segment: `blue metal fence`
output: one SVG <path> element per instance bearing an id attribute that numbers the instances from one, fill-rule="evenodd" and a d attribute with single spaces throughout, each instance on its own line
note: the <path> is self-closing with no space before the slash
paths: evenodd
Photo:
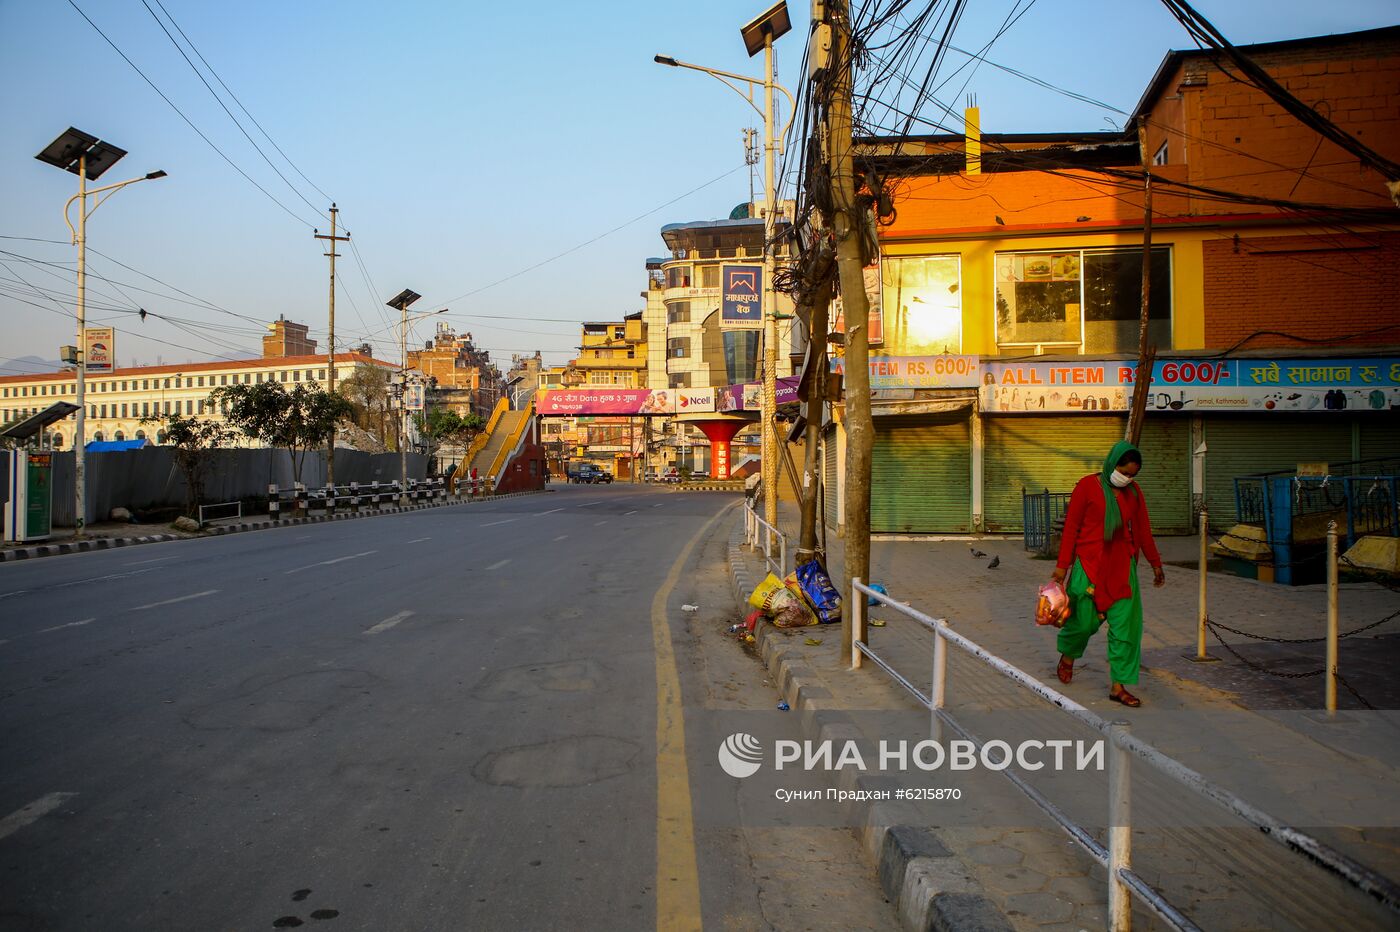
<path id="1" fill-rule="evenodd" d="M 1338 464 L 1328 476 L 1307 476 L 1280 472 L 1235 478 L 1237 514 L 1241 523 L 1263 526 L 1273 557 L 1277 580 L 1286 584 L 1309 581 L 1321 565 L 1318 559 L 1327 521 L 1335 520 L 1348 548 L 1365 535 L 1400 536 L 1400 460 L 1389 459 Z"/>
<path id="2" fill-rule="evenodd" d="M 1048 550 L 1052 534 L 1057 525 L 1062 524 L 1071 496 L 1071 492 L 1052 492 L 1046 489 L 1039 493 L 1032 493 L 1023 488 L 1023 520 L 1024 548 L 1028 550 L 1041 551 Z"/>

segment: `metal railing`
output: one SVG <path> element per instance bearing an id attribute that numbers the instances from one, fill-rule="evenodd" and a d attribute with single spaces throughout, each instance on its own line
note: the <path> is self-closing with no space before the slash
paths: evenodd
<path id="1" fill-rule="evenodd" d="M 1033 493 L 1023 489 L 1024 550 L 1044 551 L 1048 548 L 1056 523 L 1062 521 L 1067 511 L 1072 492 L 1052 492 L 1047 489 L 1040 493 Z"/>
<path id="2" fill-rule="evenodd" d="M 1110 929 L 1121 932 L 1131 927 L 1131 896 L 1135 895 L 1171 928 L 1199 932 L 1198 928 L 1131 868 L 1131 761 L 1134 757 L 1258 829 L 1264 836 L 1320 866 L 1400 915 L 1400 885 L 1255 807 L 1129 733 L 1125 721 L 1110 722 L 950 628 L 947 619 L 933 618 L 854 579 L 850 592 L 852 669 L 861 669 L 863 657 L 871 660 L 931 711 L 934 738 L 939 739 L 944 724 L 981 749 L 984 743 L 950 716 L 945 709 L 947 644 L 951 644 L 1108 739 L 1109 800 L 1107 846 L 1103 845 L 1009 767 L 1000 771 L 1108 872 Z M 866 629 L 867 597 L 906 616 L 935 634 L 932 680 L 928 696 L 868 646 Z"/>
<path id="3" fill-rule="evenodd" d="M 751 547 L 757 547 L 761 536 L 766 567 L 780 579 L 786 577 L 787 555 L 787 538 L 776 528 L 760 517 L 753 509 L 752 501 L 745 503 L 745 545 Z M 777 559 L 775 563 L 773 553 L 773 545 L 775 537 L 777 542 Z"/>
<path id="4" fill-rule="evenodd" d="M 200 505 L 198 509 L 198 523 L 201 529 L 205 526 L 208 520 L 205 512 L 221 509 L 226 509 L 231 508 L 236 509 L 234 513 L 219 516 L 225 518 L 231 517 L 238 518 L 242 517 L 242 501 L 232 501 L 228 502 L 205 505 Z"/>
<path id="5" fill-rule="evenodd" d="M 345 506 L 355 511 L 365 507 L 392 505 L 401 500 L 416 502 L 448 499 L 446 481 L 441 478 L 410 480 L 404 489 L 399 482 L 350 483 L 349 485 L 310 489 L 301 483 L 296 483 L 290 488 L 280 488 L 275 483 L 268 486 L 268 514 L 275 519 L 280 519 L 286 510 L 299 517 L 313 510 L 332 512 Z"/>

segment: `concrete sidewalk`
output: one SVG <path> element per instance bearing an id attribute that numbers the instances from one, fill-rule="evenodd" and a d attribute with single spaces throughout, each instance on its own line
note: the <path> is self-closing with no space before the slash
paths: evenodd
<path id="1" fill-rule="evenodd" d="M 1132 733 L 1286 823 L 1307 826 L 1304 797 L 1328 800 L 1327 817 L 1308 833 L 1384 876 L 1400 877 L 1400 833 L 1393 818 L 1378 817 L 1371 803 L 1400 795 L 1400 731 L 1394 713 L 1352 713 L 1328 724 L 1308 711 L 1322 707 L 1322 677 L 1282 678 L 1253 670 L 1211 641 L 1222 662 L 1199 666 L 1180 657 L 1196 645 L 1197 573 L 1173 564 L 1195 561 L 1196 539 L 1161 540 L 1169 584 L 1157 591 L 1143 566 L 1145 614 L 1143 708 L 1131 711 L 1109 701 L 1102 633 L 1095 638 L 1067 688 L 1054 679 L 1054 632 L 1032 624 L 1036 588 L 1054 566 L 1025 552 L 1019 539 L 995 538 L 972 541 L 876 541 L 872 547 L 872 580 L 886 586 L 893 597 L 935 617 L 946 617 L 954 629 L 1109 720 L 1129 720 Z M 1134 767 L 1134 869 L 1203 928 L 1393 928 L 1395 914 L 1200 797 L 1142 767 Z M 1104 872 L 1002 776 L 979 771 L 974 819 L 965 814 L 937 830 L 938 844 L 965 867 L 964 879 L 1019 928 L 1098 928 L 1107 924 Z M 839 632 L 834 628 L 781 631 L 769 627 L 759 640 L 763 655 L 779 678 L 793 700 L 811 695 L 820 709 L 921 708 L 878 667 L 852 672 L 839 660 Z M 1245 631 L 1280 638 L 1317 637 L 1325 627 L 1326 587 L 1290 588 L 1211 573 L 1210 614 L 1214 620 Z M 953 650 L 949 659 L 948 707 L 955 717 L 1043 715 L 1048 706 L 977 660 Z M 1397 622 L 1342 641 L 1340 666 L 1355 689 L 1379 708 L 1397 707 L 1386 669 L 1394 669 Z M 887 625 L 870 630 L 870 643 L 916 686 L 928 692 L 932 657 L 931 635 L 891 609 L 871 611 Z M 1386 617 L 1400 606 L 1394 592 L 1372 583 L 1349 583 L 1341 594 L 1343 631 Z M 1250 645 L 1235 647 L 1250 662 L 1295 673 L 1301 659 L 1321 668 L 1322 644 Z M 735 549 L 730 560 L 750 585 L 763 577 L 762 557 Z M 841 542 L 831 535 L 827 565 L 838 586 L 844 578 Z M 780 513 L 780 526 L 793 541 L 798 527 L 794 508 Z M 1140 929 L 1162 927 L 1156 918 L 1136 909 Z M 1339 819 L 1337 812 L 1357 812 L 1352 822 Z M 889 867 L 871 850 L 883 875 Z M 1348 695 L 1343 708 L 1360 706 Z M 822 644 L 806 644 L 809 632 Z"/>

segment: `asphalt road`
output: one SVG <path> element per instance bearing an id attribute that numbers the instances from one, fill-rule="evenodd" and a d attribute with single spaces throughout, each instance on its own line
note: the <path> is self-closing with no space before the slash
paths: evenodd
<path id="1" fill-rule="evenodd" d="M 699 565 L 707 526 L 713 558 L 718 515 L 734 497 L 620 485 L 556 487 L 552 493 L 463 506 L 0 565 L 0 929 L 248 929 L 307 926 L 346 929 L 649 928 L 699 902 L 710 927 L 748 882 L 730 849 L 701 844 L 663 824 L 684 796 L 686 777 L 665 772 L 669 742 L 665 658 L 672 630 L 683 632 L 684 581 L 713 570 Z"/>

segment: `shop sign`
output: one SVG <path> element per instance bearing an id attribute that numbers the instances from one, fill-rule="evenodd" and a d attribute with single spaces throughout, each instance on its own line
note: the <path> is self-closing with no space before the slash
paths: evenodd
<path id="1" fill-rule="evenodd" d="M 89 327 L 83 330 L 84 354 L 84 371 L 89 372 L 113 372 L 115 355 L 114 350 L 114 328 Z"/>
<path id="2" fill-rule="evenodd" d="M 874 390 L 913 388 L 972 388 L 980 385 L 980 357 L 973 355 L 942 354 L 934 356 L 869 356 L 870 388 Z M 845 372 L 845 357 L 832 358 L 831 371 L 840 374 Z"/>
<path id="3" fill-rule="evenodd" d="M 697 412 L 712 412 L 716 411 L 715 388 L 704 388 L 702 389 L 676 389 L 676 399 L 677 413 L 681 414 Z"/>
<path id="4" fill-rule="evenodd" d="M 1168 411 L 1228 411 L 1273 410 L 1286 411 L 1387 410 L 1400 407 L 1400 356 L 1368 359 L 1259 359 L 1157 360 L 1147 410 Z M 1077 362 L 982 362 L 980 399 L 983 412 L 1065 413 L 1104 411 L 1126 412 L 1130 404 L 1136 371 L 1133 362 L 1084 360 Z"/>

